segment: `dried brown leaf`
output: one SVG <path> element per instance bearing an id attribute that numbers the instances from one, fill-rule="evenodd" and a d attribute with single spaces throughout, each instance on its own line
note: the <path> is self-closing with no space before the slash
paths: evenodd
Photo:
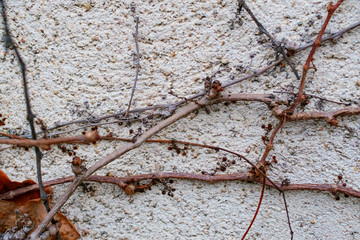
<path id="1" fill-rule="evenodd" d="M 47 212 L 41 199 L 39 196 L 38 190 L 34 190 L 17 197 L 9 201 L 4 200 L 0 200 L 0 232 L 4 233 L 7 230 L 13 228 L 16 220 L 16 215 L 15 210 L 28 214 L 28 215 L 35 225 L 34 230 L 40 224 L 42 220 L 47 214 Z M 59 211 L 54 218 L 58 222 L 59 230 L 62 240 L 72 240 L 77 239 L 81 236 L 76 230 L 72 223 L 62 214 Z M 27 180 L 23 182 L 12 182 L 4 172 L 0 170 L 0 194 L 5 193 L 9 191 L 35 184 L 34 180 Z M 48 194 L 52 192 L 51 186 L 45 190 Z M 52 236 L 51 240 L 56 240 L 56 236 Z"/>

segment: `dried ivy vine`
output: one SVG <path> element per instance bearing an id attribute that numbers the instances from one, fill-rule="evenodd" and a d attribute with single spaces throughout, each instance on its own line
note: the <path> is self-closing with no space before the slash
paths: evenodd
<path id="1" fill-rule="evenodd" d="M 264 27 L 252 12 L 250 7 L 242 0 L 238 1 L 238 16 L 244 15 L 244 10 L 249 14 L 261 32 L 269 38 L 273 48 L 281 57 L 273 63 L 258 71 L 242 78 L 226 83 L 222 83 L 210 77 L 204 79 L 205 84 L 203 92 L 187 97 L 181 97 L 179 101 L 171 104 L 161 105 L 137 109 L 130 109 L 139 73 L 140 59 L 138 36 L 139 17 L 136 17 L 136 24 L 134 36 L 137 55 L 136 73 L 133 87 L 127 110 L 114 114 L 59 123 L 49 127 L 42 123 L 41 131 L 35 132 L 34 120 L 36 116 L 32 113 L 26 78 L 26 65 L 22 59 L 17 46 L 12 40 L 10 31 L 7 25 L 4 1 L 1 0 L 3 20 L 5 26 L 6 46 L 10 45 L 17 57 L 22 74 L 27 110 L 31 131 L 31 136 L 23 136 L 1 133 L 0 144 L 28 147 L 34 147 L 36 155 L 38 184 L 0 195 L 0 199 L 10 199 L 22 193 L 39 188 L 45 205 L 47 197 L 43 189 L 45 187 L 68 182 L 72 183 L 55 206 L 51 209 L 46 217 L 43 221 L 29 237 L 29 239 L 38 239 L 55 215 L 84 181 L 95 181 L 116 184 L 131 196 L 136 192 L 142 192 L 151 188 L 152 183 L 158 182 L 163 183 L 170 196 L 172 189 L 163 181 L 169 179 L 198 180 L 208 182 L 240 180 L 262 184 L 262 188 L 258 205 L 253 218 L 241 239 L 245 238 L 255 220 L 260 208 L 266 185 L 277 189 L 282 195 L 286 211 L 290 235 L 293 240 L 294 233 L 291 226 L 291 215 L 288 211 L 285 196 L 285 191 L 292 190 L 313 190 L 326 191 L 336 194 L 343 193 L 349 196 L 360 197 L 360 191 L 339 184 L 294 184 L 286 181 L 278 182 L 268 177 L 267 172 L 270 167 L 269 154 L 274 146 L 274 141 L 278 134 L 287 122 L 315 119 L 324 120 L 336 128 L 339 116 L 360 115 L 360 106 L 350 107 L 351 103 L 338 102 L 321 98 L 325 101 L 331 101 L 346 106 L 335 111 L 311 112 L 296 111 L 301 104 L 305 104 L 310 97 L 316 97 L 304 92 L 307 74 L 311 67 L 314 55 L 317 49 L 323 41 L 333 40 L 360 25 L 360 22 L 355 23 L 337 33 L 324 37 L 325 30 L 331 18 L 344 0 L 340 0 L 335 4 L 329 3 L 327 10 L 328 14 L 316 39 L 313 44 L 296 48 L 286 47 L 277 42 Z M 199 109 L 222 102 L 230 103 L 238 101 L 248 101 L 266 104 L 273 115 L 278 119 L 278 123 L 275 127 L 269 126 L 264 126 L 268 135 L 263 138 L 266 148 L 258 163 L 230 149 L 180 140 L 150 139 L 158 132 Z M 229 153 L 237 157 L 239 161 L 245 161 L 251 166 L 250 170 L 241 173 L 231 174 L 218 174 L 218 171 L 223 171 L 235 162 L 225 159 L 211 173 L 205 172 L 201 174 L 179 173 L 156 173 L 124 177 L 97 176 L 93 174 L 98 170 L 126 153 L 140 147 L 143 143 L 168 144 L 170 150 L 185 154 L 187 146 L 206 148 Z M 50 150 L 52 145 L 67 144 L 71 143 L 82 144 L 94 143 L 98 141 L 121 141 L 125 144 L 87 169 L 83 160 L 75 155 L 71 164 L 74 175 L 52 180 L 42 183 L 41 164 L 41 149 L 45 151 Z M 293 71 L 296 80 L 300 80 L 297 93 L 284 90 L 281 94 L 288 94 L 296 98 L 289 98 L 287 104 L 274 93 L 266 94 L 230 94 L 226 92 L 226 88 L 235 84 L 260 75 L 283 62 L 287 63 Z M 96 126 L 133 121 L 147 121 L 157 117 L 159 122 L 152 125 L 146 132 L 139 129 L 132 139 L 119 138 L 111 135 L 99 136 Z M 73 130 L 64 132 L 51 132 L 65 126 L 85 123 L 93 128 L 81 135 L 61 137 L 62 134 L 68 134 L 85 126 L 78 127 Z M 300 76 L 291 60 L 297 53 L 311 47 L 311 49 Z M 167 110 L 167 114 L 160 114 L 156 117 L 149 114 L 142 118 L 130 118 L 130 113 L 144 113 L 149 110 Z M 148 184 L 139 184 L 139 181 L 151 180 Z M 42 134 L 46 137 L 37 140 L 37 134 Z M 111 118 L 115 119 L 111 122 L 101 122 Z M 64 147 L 58 146 L 64 150 L 70 152 Z M 178 145 L 185 146 L 181 149 Z"/>

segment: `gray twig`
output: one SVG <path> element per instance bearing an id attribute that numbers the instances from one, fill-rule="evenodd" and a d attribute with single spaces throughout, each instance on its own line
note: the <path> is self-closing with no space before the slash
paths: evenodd
<path id="1" fill-rule="evenodd" d="M 131 106 L 131 105 L 136 87 L 136 86 L 138 79 L 140 63 L 140 57 L 138 39 L 138 31 L 139 17 L 136 17 L 136 29 L 134 34 L 133 35 L 135 43 L 136 49 L 137 58 L 136 67 L 136 73 L 133 86 L 132 89 L 131 96 L 129 101 L 128 108 L 125 114 L 126 117 L 128 117 Z"/>
<path id="2" fill-rule="evenodd" d="M 359 21 L 355 23 L 350 25 L 347 27 L 339 31 L 322 38 L 321 41 L 322 42 L 331 40 L 335 40 L 342 36 L 345 33 L 360 26 L 360 21 Z M 312 46 L 313 44 L 313 40 L 311 43 L 304 45 L 303 45 L 296 49 L 296 51 L 301 51 Z"/>
<path id="3" fill-rule="evenodd" d="M 28 88 L 26 74 L 26 65 L 21 56 L 17 46 L 15 44 L 11 36 L 7 20 L 6 10 L 4 1 L 0 0 L 1 7 L 2 9 L 1 13 L 3 18 L 3 22 L 5 31 L 5 47 L 11 46 L 14 50 L 16 57 L 17 57 L 21 72 L 23 85 L 24 89 L 24 94 L 27 113 L 27 119 L 29 123 L 32 137 L 33 141 L 37 139 L 37 135 L 35 130 L 34 121 L 35 117 L 36 117 L 33 113 L 31 109 L 31 105 L 30 101 Z M 34 147 L 36 158 L 36 162 L 37 176 L 41 198 L 46 208 L 47 212 L 50 212 L 50 207 L 48 201 L 47 195 L 44 188 L 42 179 L 41 166 L 41 160 L 43 155 L 38 147 Z M 62 240 L 58 231 L 56 235 L 58 240 Z M 51 220 L 53 224 L 57 224 L 53 218 Z"/>
<path id="4" fill-rule="evenodd" d="M 283 48 L 269 33 L 264 27 L 258 20 L 247 5 L 243 0 L 238 0 L 239 4 L 239 11 L 241 10 L 241 6 L 242 7 L 246 10 L 258 27 L 260 32 L 264 34 L 269 38 L 273 45 L 275 51 L 280 53 L 284 58 L 291 68 L 295 75 L 298 80 L 300 80 L 300 77 L 296 69 L 288 57 Z"/>

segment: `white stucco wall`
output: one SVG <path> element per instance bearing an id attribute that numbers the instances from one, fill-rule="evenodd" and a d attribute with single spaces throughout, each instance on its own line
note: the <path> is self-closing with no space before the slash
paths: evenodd
<path id="1" fill-rule="evenodd" d="M 263 67 L 275 59 L 275 54 L 265 36 L 259 35 L 256 26 L 245 11 L 241 12 L 241 26 L 236 18 L 237 1 L 174 1 L 170 0 L 158 1 L 29 1 L 7 1 L 9 24 L 28 68 L 28 79 L 33 111 L 50 126 L 57 122 L 118 112 L 126 109 L 135 73 L 135 46 L 132 34 L 135 28 L 134 16 L 139 16 L 139 43 L 141 55 L 141 69 L 132 109 L 153 104 L 175 102 L 176 98 L 168 94 L 171 89 L 180 96 L 187 96 L 203 90 L 203 78 L 215 72 L 223 61 L 229 70 L 217 75 L 217 80 L 224 82 L 241 77 Z M 122 190 L 110 184 L 89 183 L 88 190 L 81 186 L 61 210 L 88 239 L 240 239 L 251 220 L 256 208 L 261 188 L 259 184 L 236 182 L 207 183 L 175 180 L 172 185 L 176 190 L 173 197 L 161 194 L 162 188 L 160 183 L 145 193 L 134 194 L 132 203 Z M 322 121 L 289 122 L 277 136 L 271 156 L 276 155 L 278 164 L 271 167 L 268 174 L 276 182 L 289 177 L 292 183 L 334 183 L 341 173 L 348 186 L 360 190 L 360 121 L 359 116 L 339 118 L 339 127 L 333 127 Z M 239 103 L 227 105 L 220 104 L 209 107 L 209 115 L 204 109 L 179 121 L 161 132 L 154 138 L 185 140 L 221 146 L 242 153 L 254 162 L 259 159 L 265 148 L 261 138 L 265 131 L 260 126 L 271 123 L 274 127 L 278 121 L 263 103 Z M 286 193 L 295 239 L 360 239 L 360 200 L 352 197 L 335 200 L 333 194 L 307 191 Z M 360 106 L 360 30 L 355 29 L 334 42 L 325 43 L 315 54 L 316 72 L 309 71 L 305 92 L 339 101 L 353 101 L 352 106 Z M 247 1 L 249 6 L 275 39 L 302 45 L 315 38 L 326 16 L 326 7 L 329 1 L 274 1 Z M 236 159 L 230 155 L 193 147 L 185 157 L 168 150 L 167 145 L 145 144 L 103 168 L 97 173 L 122 176 L 161 171 L 200 173 L 202 169 L 210 171 L 223 156 Z M 0 48 L 0 112 L 8 119 L 0 131 L 21 134 L 28 133 L 20 71 L 13 50 L 4 55 L 3 43 Z M 290 239 L 283 202 L 276 190 L 267 188 L 259 214 L 247 239 Z M 287 65 L 283 70 L 279 66 L 270 72 L 231 87 L 226 92 L 267 93 L 299 85 Z M 34 152 L 17 148 L 0 151 L 0 167 L 14 180 L 36 179 Z M 65 155 L 56 146 L 46 153 L 43 160 L 43 179 L 48 180 L 72 174 L 69 162 L 72 158 Z M 349 0 L 344 2 L 329 24 L 327 33 L 337 31 L 359 20 L 360 6 L 356 0 Z M 121 143 L 99 142 L 96 147 L 80 145 L 77 154 L 87 160 L 88 167 L 117 148 Z M 99 128 L 100 134 L 107 134 L 107 128 L 119 137 L 130 137 L 129 130 L 145 126 L 135 123 L 130 126 L 113 124 Z M 322 107 L 319 100 L 313 98 L 305 110 L 338 110 L 343 106 L 325 102 Z M 302 68 L 308 53 L 308 49 L 291 58 L 298 70 Z M 239 162 L 226 170 L 226 174 L 249 170 L 248 164 Z M 54 204 L 68 185 L 54 186 Z M 69 130 L 79 126 L 72 125 L 61 129 Z M 71 134 L 81 134 L 83 129 Z"/>

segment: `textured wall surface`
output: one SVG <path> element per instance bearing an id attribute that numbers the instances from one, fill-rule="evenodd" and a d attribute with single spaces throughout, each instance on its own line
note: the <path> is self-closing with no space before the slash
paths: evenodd
<path id="1" fill-rule="evenodd" d="M 9 24 L 26 64 L 33 111 L 50 126 L 59 121 L 67 121 L 114 113 L 126 110 L 134 78 L 136 64 L 135 43 L 132 35 L 135 29 L 135 16 L 139 16 L 139 42 L 141 57 L 141 68 L 132 108 L 175 102 L 177 98 L 169 94 L 170 89 L 179 96 L 188 96 L 203 90 L 203 79 L 220 69 L 224 70 L 215 76 L 217 81 L 226 82 L 242 77 L 266 66 L 276 58 L 276 54 L 265 36 L 259 34 L 257 27 L 244 10 L 237 16 L 237 0 L 189 1 L 107 1 L 63 0 L 65 1 L 8 1 Z M 162 195 L 163 186 L 156 184 L 151 191 L 135 194 L 132 199 L 116 186 L 109 184 L 89 183 L 79 188 L 62 209 L 85 239 L 240 239 L 246 229 L 256 209 L 262 185 L 242 182 L 224 182 L 211 184 L 194 181 L 174 180 L 171 186 L 175 188 L 174 197 Z M 338 174 L 342 174 L 347 185 L 360 190 L 360 117 L 339 117 L 339 127 L 333 127 L 323 121 L 288 122 L 277 136 L 270 157 L 276 155 L 278 163 L 269 168 L 269 177 L 280 182 L 287 177 L 293 183 L 336 183 Z M 264 104 L 239 102 L 228 105 L 218 104 L 193 113 L 162 131 L 155 138 L 184 140 L 224 147 L 245 155 L 255 163 L 266 148 L 260 137 L 265 134 L 262 124 L 276 125 L 278 121 Z M 337 202 L 331 193 L 304 191 L 286 192 L 289 211 L 296 239 L 360 239 L 360 200 L 352 197 L 345 198 L 342 194 Z M 309 71 L 305 92 L 337 101 L 350 102 L 354 106 L 360 105 L 360 30 L 355 29 L 335 41 L 324 43 L 315 55 L 316 72 Z M 249 6 L 275 39 L 288 45 L 298 46 L 311 42 L 317 35 L 327 14 L 326 8 L 329 1 L 305 0 L 288 1 L 272 0 L 247 1 Z M 123 176 L 162 171 L 199 173 L 213 169 L 223 156 L 236 161 L 234 156 L 191 146 L 186 157 L 168 149 L 168 145 L 143 144 L 139 149 L 135 149 L 97 172 L 114 176 Z M 5 47 L 0 45 L 0 112 L 8 119 L 0 131 L 15 134 L 29 134 L 29 128 L 26 117 L 20 71 L 13 50 L 4 55 Z M 258 216 L 247 239 L 290 239 L 283 199 L 275 189 L 266 188 L 264 199 Z M 225 90 L 230 93 L 272 93 L 283 88 L 296 91 L 298 83 L 289 67 L 277 67 L 258 77 L 249 79 Z M 34 152 L 17 148 L 0 151 L 0 167 L 14 180 L 36 179 Z M 69 162 L 71 158 L 54 146 L 51 151 L 46 152 L 43 161 L 43 179 L 48 180 L 72 174 Z M 343 3 L 330 22 L 325 33 L 335 32 L 359 20 L 360 6 L 356 0 L 348 0 Z M 102 141 L 95 146 L 78 145 L 77 155 L 86 159 L 88 167 L 118 147 L 123 143 Z M 112 124 L 99 126 L 99 133 L 105 135 L 110 131 L 116 136 L 130 138 L 129 129 L 147 128 L 149 124 L 136 122 L 131 124 Z M 315 99 L 298 111 L 340 109 L 344 106 Z M 306 50 L 291 59 L 300 72 L 310 50 Z M 235 173 L 250 169 L 246 163 L 238 161 L 224 173 Z M 53 205 L 68 185 L 54 186 Z M 71 125 L 51 132 L 71 130 L 85 125 Z M 70 133 L 75 136 L 90 127 Z"/>

